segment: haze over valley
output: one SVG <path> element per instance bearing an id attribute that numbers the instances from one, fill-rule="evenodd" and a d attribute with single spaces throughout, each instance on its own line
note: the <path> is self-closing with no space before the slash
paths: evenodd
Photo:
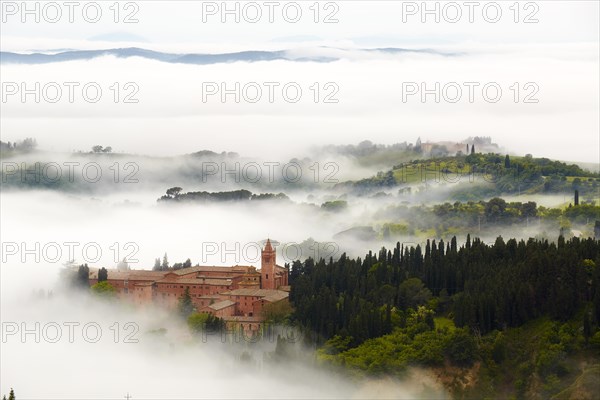
<path id="1" fill-rule="evenodd" d="M 71 15 L 66 4 L 49 2 L 18 3 L 2 2 L 0 50 L 0 221 L 0 396 L 13 399 L 477 399 L 481 398 L 594 399 L 600 391 L 600 101 L 598 3 L 584 1 L 460 3 L 421 2 L 227 2 L 180 2 L 77 3 Z"/>

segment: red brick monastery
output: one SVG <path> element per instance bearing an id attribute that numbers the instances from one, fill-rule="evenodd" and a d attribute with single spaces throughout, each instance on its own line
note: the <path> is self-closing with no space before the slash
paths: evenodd
<path id="1" fill-rule="evenodd" d="M 276 264 L 276 253 L 268 239 L 265 247 L 261 252 L 261 268 L 258 272 L 254 266 L 243 266 L 237 265 L 229 267 L 209 266 L 198 266 L 170 271 L 128 270 L 109 269 L 107 280 L 117 291 L 119 297 L 139 305 L 154 304 L 170 308 L 175 308 L 187 287 L 196 311 L 210 313 L 225 320 L 229 324 L 239 325 L 244 331 L 258 331 L 263 320 L 262 311 L 265 305 L 289 300 L 288 270 Z M 90 271 L 89 280 L 90 286 L 98 282 L 98 270 Z"/>

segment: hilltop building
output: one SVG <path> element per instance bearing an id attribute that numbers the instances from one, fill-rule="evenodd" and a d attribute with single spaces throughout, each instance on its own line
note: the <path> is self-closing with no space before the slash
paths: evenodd
<path id="1" fill-rule="evenodd" d="M 237 265 L 228 267 L 212 266 L 198 266 L 170 271 L 131 270 L 115 269 L 108 270 L 108 281 L 117 291 L 119 297 L 139 305 L 153 304 L 174 309 L 187 288 L 197 311 L 210 313 L 225 320 L 229 324 L 238 325 L 246 331 L 257 331 L 264 320 L 261 313 L 265 305 L 289 300 L 288 269 L 276 264 L 276 252 L 268 239 L 265 247 L 261 252 L 261 268 L 258 272 L 255 267 Z M 98 282 L 98 270 L 90 271 L 89 280 L 90 286 Z"/>

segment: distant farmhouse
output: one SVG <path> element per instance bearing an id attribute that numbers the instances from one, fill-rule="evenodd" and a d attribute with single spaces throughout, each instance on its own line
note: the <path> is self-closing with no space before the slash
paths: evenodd
<path id="1" fill-rule="evenodd" d="M 495 143 L 493 143 L 491 137 L 477 137 L 470 137 L 460 142 L 441 141 L 433 142 L 421 142 L 420 138 L 418 138 L 414 148 L 421 150 L 422 153 L 431 157 L 439 157 L 452 156 L 462 154 L 466 155 L 470 154 L 472 145 L 476 151 L 480 153 L 497 152 L 502 149 Z"/>
<path id="2" fill-rule="evenodd" d="M 119 297 L 139 305 L 153 304 L 174 309 L 187 288 L 197 311 L 212 314 L 222 319 L 230 325 L 238 326 L 246 332 L 257 332 L 264 320 L 262 312 L 264 305 L 287 301 L 289 296 L 288 270 L 276 264 L 276 253 L 269 239 L 261 253 L 261 268 L 258 272 L 254 266 L 243 266 L 237 265 L 229 267 L 209 266 L 197 266 L 171 271 L 127 270 L 109 269 L 107 281 L 116 289 Z M 98 282 L 98 270 L 90 271 L 89 282 L 92 286 Z"/>

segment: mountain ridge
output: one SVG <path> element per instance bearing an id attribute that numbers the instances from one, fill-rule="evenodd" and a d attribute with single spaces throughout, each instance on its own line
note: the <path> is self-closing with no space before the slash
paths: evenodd
<path id="1" fill-rule="evenodd" d="M 0 64 L 44 64 L 58 62 L 89 60 L 104 56 L 113 56 L 120 58 L 140 57 L 152 60 L 176 64 L 186 64 L 203 65 L 234 62 L 284 61 L 308 62 L 333 62 L 344 58 L 343 53 L 351 50 L 332 48 L 318 48 L 322 52 L 333 52 L 329 55 L 302 54 L 292 55 L 292 50 L 280 50 L 272 51 L 250 50 L 237 52 L 215 53 L 170 53 L 157 51 L 136 47 L 129 47 L 125 48 L 116 48 L 97 50 L 72 50 L 49 54 L 41 52 L 26 53 L 8 52 L 0 51 Z M 395 55 L 401 53 L 413 53 L 447 55 L 456 55 L 442 53 L 429 49 L 415 49 L 393 48 L 385 48 L 363 49 L 352 50 L 366 53 L 379 52 Z"/>

